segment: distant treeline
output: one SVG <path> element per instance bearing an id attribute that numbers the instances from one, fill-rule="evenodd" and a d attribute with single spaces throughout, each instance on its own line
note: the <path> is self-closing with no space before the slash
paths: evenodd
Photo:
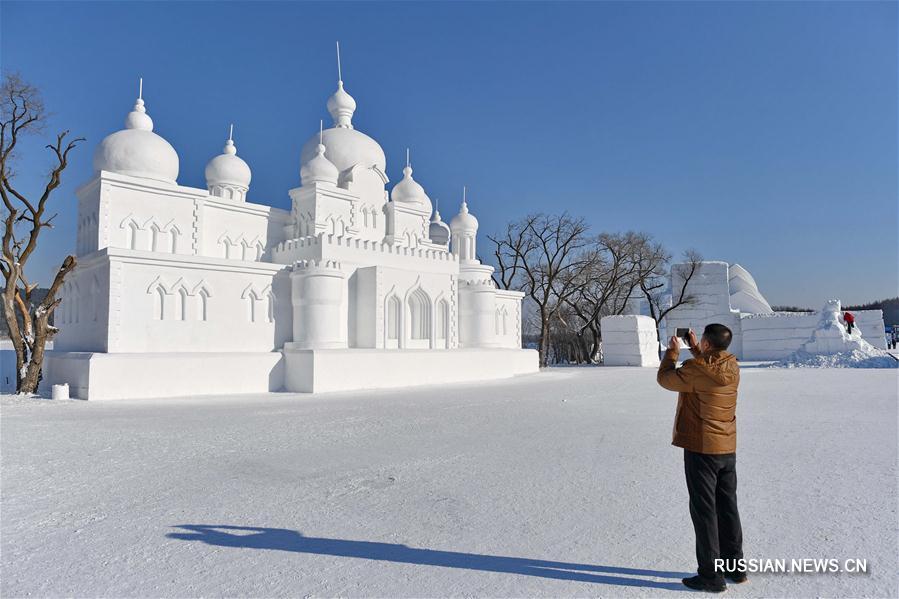
<path id="1" fill-rule="evenodd" d="M 867 310 L 875 310 L 879 309 L 883 311 L 884 321 L 886 325 L 899 325 L 899 296 L 894 298 L 886 299 L 861 305 L 848 306 L 844 306 L 844 309 L 852 311 Z"/>

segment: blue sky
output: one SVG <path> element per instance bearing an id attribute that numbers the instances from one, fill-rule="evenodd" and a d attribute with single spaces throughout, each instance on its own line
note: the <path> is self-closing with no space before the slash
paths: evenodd
<path id="1" fill-rule="evenodd" d="M 416 176 L 449 218 L 457 209 L 463 183 L 481 225 L 480 254 L 489 255 L 485 235 L 530 212 L 563 210 L 586 217 L 596 231 L 647 230 L 676 253 L 693 246 L 707 258 L 741 263 L 751 271 L 770 302 L 818 306 L 832 296 L 852 303 L 895 296 L 899 287 L 897 227 L 897 5 L 893 3 L 427 3 L 3 2 L 0 6 L 0 64 L 40 86 L 53 116 L 45 136 L 65 127 L 89 140 L 76 151 L 54 202 L 60 214 L 31 268 L 46 277 L 74 243 L 75 188 L 90 178 L 93 148 L 105 135 L 119 129 L 135 98 L 138 76 L 144 77 L 144 97 L 156 128 L 180 152 L 180 184 L 205 188 L 203 165 L 220 150 L 232 121 L 239 153 L 254 169 L 249 201 L 289 208 L 288 189 L 299 185 L 299 149 L 328 115 L 324 103 L 335 87 L 334 40 L 341 40 L 345 86 L 358 102 L 354 124 L 383 144 L 392 181 L 401 179 L 405 147 L 411 146 Z M 50 163 L 40 138 L 28 141 L 18 166 L 20 187 L 34 191 Z"/>

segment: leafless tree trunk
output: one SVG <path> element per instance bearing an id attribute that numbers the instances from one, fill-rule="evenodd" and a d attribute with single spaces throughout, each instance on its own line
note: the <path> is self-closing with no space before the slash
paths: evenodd
<path id="1" fill-rule="evenodd" d="M 581 344 L 585 362 L 595 363 L 599 357 L 601 337 L 601 317 L 622 314 L 636 294 L 643 275 L 642 265 L 648 255 L 662 252 L 661 246 L 653 241 L 648 234 L 628 232 L 623 234 L 601 234 L 593 239 L 589 263 L 583 272 L 575 291 L 565 302 L 577 318 L 580 324 L 577 334 Z"/>
<path id="2" fill-rule="evenodd" d="M 503 287 L 524 291 L 535 304 L 539 317 L 539 349 L 541 366 L 546 366 L 552 349 L 551 332 L 553 321 L 569 296 L 576 291 L 579 272 L 587 266 L 589 260 L 583 251 L 590 241 L 587 235 L 588 227 L 584 220 L 564 213 L 560 215 L 534 214 L 509 225 L 504 235 L 489 238 L 494 242 L 498 268 L 497 283 Z"/>
<path id="3" fill-rule="evenodd" d="M 46 343 L 57 331 L 50 324 L 51 316 L 62 300 L 55 298 L 66 277 L 74 268 L 77 262 L 72 254 L 66 257 L 57 271 L 44 299 L 36 307 L 31 300 L 31 295 L 38 285 L 29 281 L 25 272 L 26 263 L 36 249 L 41 230 L 51 227 L 55 215 L 46 215 L 46 205 L 53 191 L 60 185 L 62 173 L 68 165 L 68 154 L 82 138 L 66 141 L 69 131 L 58 133 L 55 142 L 47 145 L 55 161 L 43 190 L 36 200 L 30 199 L 13 185 L 14 173 L 12 166 L 16 156 L 16 147 L 22 136 L 42 130 L 47 118 L 39 91 L 13 73 L 4 77 L 0 90 L 0 190 L 3 205 L 4 230 L 0 249 L 0 272 L 5 280 L 2 295 L 3 313 L 16 354 L 16 379 L 18 393 L 34 393 L 39 383 Z"/>

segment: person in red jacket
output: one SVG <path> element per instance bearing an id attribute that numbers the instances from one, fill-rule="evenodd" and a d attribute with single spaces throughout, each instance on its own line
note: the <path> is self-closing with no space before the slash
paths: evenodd
<path id="1" fill-rule="evenodd" d="M 847 332 L 851 335 L 854 326 L 855 318 L 851 312 L 847 311 L 844 314 L 844 320 L 847 326 Z"/>

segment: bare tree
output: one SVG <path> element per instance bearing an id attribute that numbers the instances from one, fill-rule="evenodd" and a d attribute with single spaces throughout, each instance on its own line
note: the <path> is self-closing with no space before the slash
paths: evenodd
<path id="1" fill-rule="evenodd" d="M 701 255 L 696 250 L 687 250 L 684 254 L 685 266 L 682 273 L 682 280 L 676 288 L 669 288 L 669 278 L 673 282 L 669 272 L 670 255 L 659 247 L 659 252 L 650 252 L 646 255 L 644 263 L 644 274 L 641 278 L 640 288 L 649 307 L 650 315 L 655 320 L 657 339 L 661 342 L 660 325 L 663 319 L 672 311 L 679 307 L 694 304 L 697 298 L 688 291 L 689 283 L 698 272 L 702 261 Z"/>
<path id="2" fill-rule="evenodd" d="M 547 366 L 551 348 L 551 325 L 570 295 L 576 292 L 580 274 L 589 264 L 590 258 L 585 250 L 590 243 L 587 223 L 581 218 L 576 218 L 564 213 L 560 215 L 534 214 L 509 224 L 504 235 L 489 238 L 494 242 L 498 269 L 496 281 L 501 287 L 524 291 L 536 307 L 539 319 L 539 340 L 540 366 Z"/>
<path id="3" fill-rule="evenodd" d="M 56 296 L 66 276 L 75 267 L 76 261 L 72 254 L 66 257 L 57 271 L 44 299 L 36 307 L 30 299 L 38 284 L 30 281 L 25 272 L 26 265 L 36 248 L 41 231 L 51 227 L 55 214 L 47 215 L 47 203 L 53 191 L 60 185 L 62 173 L 68 165 L 69 153 L 82 138 L 65 141 L 70 132 L 64 131 L 56 136 L 55 142 L 47 145 L 55 162 L 47 177 L 47 181 L 40 195 L 31 199 L 14 186 L 15 173 L 13 169 L 17 146 L 23 136 L 43 131 L 47 116 L 39 90 L 21 79 L 16 73 L 4 76 L 0 90 L 0 192 L 2 198 L 4 230 L 0 250 L 0 269 L 5 283 L 2 292 L 3 313 L 16 354 L 16 373 L 17 391 L 21 393 L 35 393 L 39 382 L 46 343 L 57 331 L 50 323 L 52 314 L 61 301 Z"/>
<path id="4" fill-rule="evenodd" d="M 589 255 L 589 263 L 583 271 L 575 292 L 565 302 L 578 323 L 575 334 L 575 340 L 580 346 L 581 362 L 596 362 L 599 356 L 601 336 L 601 317 L 622 314 L 639 292 L 638 288 L 643 276 L 643 266 L 646 256 L 662 251 L 660 246 L 649 235 L 642 233 L 628 232 L 621 234 L 601 234 L 594 238 Z"/>

